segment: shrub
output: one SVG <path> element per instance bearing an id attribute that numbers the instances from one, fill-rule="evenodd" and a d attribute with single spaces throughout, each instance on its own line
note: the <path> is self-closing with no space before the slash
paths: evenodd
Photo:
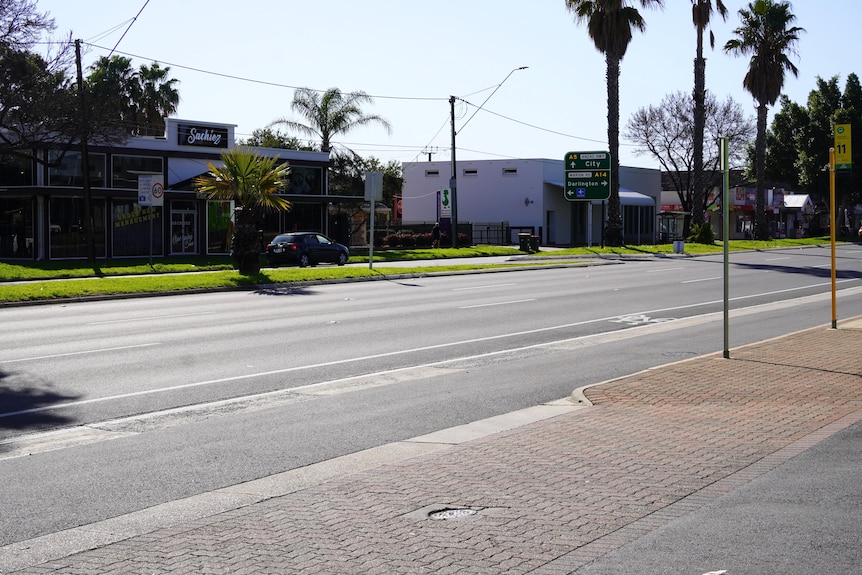
<path id="1" fill-rule="evenodd" d="M 703 244 L 710 245 L 714 244 L 715 240 L 715 234 L 709 222 L 705 222 L 701 224 L 693 224 L 691 228 L 691 232 L 686 241 Z"/>

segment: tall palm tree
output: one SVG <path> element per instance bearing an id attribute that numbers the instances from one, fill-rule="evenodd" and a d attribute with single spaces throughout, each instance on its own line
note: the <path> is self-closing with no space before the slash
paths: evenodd
<path id="1" fill-rule="evenodd" d="M 260 240 L 258 232 L 260 217 L 264 211 L 288 211 L 291 206 L 289 201 L 276 194 L 286 186 L 290 170 L 286 163 L 277 164 L 278 157 L 266 158 L 247 148 L 235 147 L 223 152 L 221 158 L 223 165 L 219 167 L 209 164 L 209 173 L 195 178 L 194 185 L 197 191 L 207 195 L 209 199 L 234 201 L 235 209 L 233 217 L 234 229 L 231 252 L 238 270 L 244 274 L 252 274 L 260 272 Z"/>
<path id="2" fill-rule="evenodd" d="M 140 135 L 149 136 L 163 136 L 165 132 L 165 118 L 176 112 L 180 99 L 179 93 L 174 86 L 179 81 L 168 77 L 170 67 L 161 67 L 155 61 L 151 66 L 141 65 L 137 74 L 137 81 L 135 99 L 137 111 L 137 125 Z"/>
<path id="3" fill-rule="evenodd" d="M 705 99 L 705 73 L 706 61 L 703 55 L 703 47 L 704 33 L 709 25 L 714 10 L 712 0 L 692 0 L 692 20 L 696 29 L 697 37 L 696 57 L 694 63 L 694 90 L 693 95 L 694 103 L 693 180 L 693 187 L 692 224 L 703 224 L 704 186 L 704 177 L 703 152 L 706 110 Z M 728 13 L 726 7 L 721 0 L 715 0 L 715 10 L 725 21 Z M 710 29 L 709 37 L 710 47 L 714 49 L 715 41 L 714 35 Z"/>
<path id="4" fill-rule="evenodd" d="M 306 123 L 284 118 L 273 121 L 269 126 L 284 125 L 307 136 L 321 139 L 321 152 L 331 152 L 332 138 L 337 135 L 346 133 L 358 127 L 376 123 L 382 126 L 391 134 L 391 126 L 387 120 L 377 115 L 362 113 L 361 104 L 371 104 L 373 99 L 361 90 L 343 94 L 338 88 L 331 88 L 322 93 L 310 88 L 298 88 L 295 93 L 290 108 L 305 119 Z"/>
<path id="5" fill-rule="evenodd" d="M 796 54 L 795 46 L 805 29 L 790 25 L 796 20 L 788 1 L 754 0 L 745 8 L 739 10 L 742 25 L 734 30 L 735 37 L 725 44 L 724 51 L 738 55 L 751 55 L 749 67 L 743 81 L 743 87 L 750 92 L 758 104 L 757 113 L 757 133 L 755 149 L 756 194 L 756 210 L 754 226 L 755 239 L 770 239 L 766 209 L 765 179 L 767 106 L 773 105 L 781 94 L 786 71 L 798 76 L 798 68 L 790 61 L 789 54 Z"/>
<path id="6" fill-rule="evenodd" d="M 619 190 L 619 87 L 620 65 L 633 35 L 633 29 L 645 31 L 645 20 L 629 0 L 566 0 L 566 8 L 575 14 L 575 18 L 578 23 L 585 22 L 590 37 L 598 51 L 605 55 L 608 99 L 608 141 L 611 158 L 611 189 L 608 204 L 608 221 L 605 234 L 607 245 L 618 246 L 623 244 L 623 223 L 621 213 Z M 663 7 L 663 0 L 637 0 L 642 8 Z"/>

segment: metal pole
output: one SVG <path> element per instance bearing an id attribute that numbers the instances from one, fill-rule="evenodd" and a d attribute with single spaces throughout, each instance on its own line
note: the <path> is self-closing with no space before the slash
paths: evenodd
<path id="1" fill-rule="evenodd" d="M 729 240 L 730 228 L 729 221 L 730 217 L 729 212 L 729 140 L 726 136 L 720 139 L 723 176 L 722 207 L 723 213 L 723 233 L 724 269 L 724 309 L 723 313 L 724 329 L 724 346 L 723 357 L 726 359 L 730 357 L 729 346 Z"/>
<path id="2" fill-rule="evenodd" d="M 835 147 L 829 149 L 829 166 L 830 188 L 830 208 L 829 212 L 830 224 L 831 264 L 831 310 L 832 314 L 831 327 L 837 329 L 837 310 L 836 287 L 836 225 L 837 221 L 836 214 L 835 163 Z"/>
<path id="3" fill-rule="evenodd" d="M 458 223 L 457 214 L 457 202 L 456 149 L 455 107 L 456 96 L 450 96 L 451 134 L 451 167 L 450 188 L 451 210 L 451 223 L 452 247 L 457 249 L 458 245 L 457 228 Z"/>

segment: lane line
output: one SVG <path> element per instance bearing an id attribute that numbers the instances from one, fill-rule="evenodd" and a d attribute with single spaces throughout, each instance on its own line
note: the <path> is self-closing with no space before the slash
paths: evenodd
<path id="1" fill-rule="evenodd" d="M 66 408 L 174 391 L 275 375 L 279 375 L 318 368 L 397 356 L 470 344 L 522 336 L 599 323 L 606 323 L 619 317 L 615 315 L 606 317 L 506 334 L 502 334 L 408 349 L 398 350 L 354 358 L 343 359 L 320 363 L 227 377 L 129 393 L 56 404 L 12 412 L 0 413 L 0 418 L 25 415 Z M 723 303 L 723 299 L 705 302 L 641 312 L 645 316 L 714 304 Z M 730 301 L 739 301 L 751 298 L 791 292 L 816 286 L 790 288 L 759 294 L 730 298 Z M 862 288 L 847 288 L 842 295 L 850 295 L 862 290 Z M 443 360 L 427 365 L 437 365 L 454 361 L 461 361 L 465 358 Z M 483 357 L 500 353 L 508 353 L 512 350 L 508 349 L 476 357 Z M 541 345 L 549 345 L 545 343 L 523 347 L 517 349 L 529 349 Z M 855 277 L 841 282 L 859 282 Z M 829 297 L 828 293 L 807 297 Z M 662 324 L 671 326 L 681 319 Z M 632 326 L 621 331 L 641 328 Z M 823 286 L 832 284 L 827 282 L 818 285 Z M 300 387 L 290 389 L 304 389 Z"/>
<path id="2" fill-rule="evenodd" d="M 176 314 L 157 316 L 148 316 L 132 318 L 127 318 L 90 322 L 86 322 L 85 325 L 102 325 L 131 322 L 181 318 L 188 317 L 192 317 L 206 315 L 213 315 L 217 312 L 200 312 L 180 314 Z"/>
<path id="3" fill-rule="evenodd" d="M 686 284 L 718 280 L 723 279 L 723 276 L 718 276 L 714 277 L 704 278 L 699 279 L 689 280 L 682 281 L 681 284 Z"/>
<path id="4" fill-rule="evenodd" d="M 536 298 L 532 298 L 530 299 L 514 300 L 502 302 L 472 305 L 468 306 L 462 306 L 458 309 L 470 309 L 506 305 L 536 301 Z"/>
<path id="5" fill-rule="evenodd" d="M 85 350 L 74 352 L 62 353 L 6 360 L 0 360 L 0 364 L 6 364 L 19 362 L 34 361 L 57 358 L 108 352 L 148 347 L 161 345 L 161 343 L 153 342 L 155 343 L 149 343 L 98 349 L 89 350 Z"/>
<path id="6" fill-rule="evenodd" d="M 487 289 L 501 287 L 510 287 L 518 284 L 512 283 L 506 284 L 497 284 L 485 286 L 477 286 L 461 288 L 457 288 L 450 290 L 455 292 L 460 291 L 465 291 Z"/>

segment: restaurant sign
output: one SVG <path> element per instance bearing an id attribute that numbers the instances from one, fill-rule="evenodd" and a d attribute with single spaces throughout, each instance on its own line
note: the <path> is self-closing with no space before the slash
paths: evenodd
<path id="1" fill-rule="evenodd" d="M 178 145 L 189 146 L 213 148 L 228 148 L 228 131 L 226 128 L 206 125 L 186 124 L 178 124 Z"/>

